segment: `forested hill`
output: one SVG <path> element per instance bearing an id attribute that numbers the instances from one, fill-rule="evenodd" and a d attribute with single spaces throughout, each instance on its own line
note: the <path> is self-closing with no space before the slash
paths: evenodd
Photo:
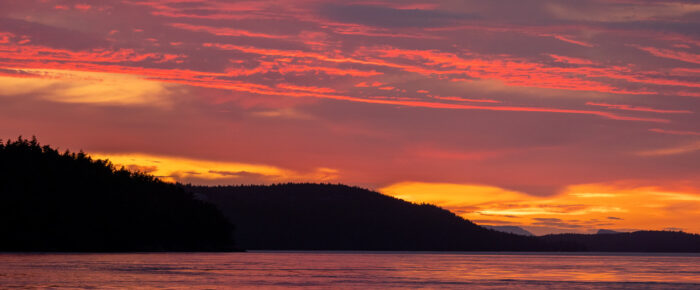
<path id="1" fill-rule="evenodd" d="M 178 186 L 161 182 L 151 176 L 115 169 L 108 161 L 94 160 L 82 153 L 61 153 L 47 146 L 40 146 L 36 140 L 20 140 L 0 142 L 0 227 L 2 234 L 0 241 L 0 251 L 220 251 L 233 249 L 232 226 L 214 206 L 198 200 Z"/>
<path id="2" fill-rule="evenodd" d="M 561 245 L 571 246 L 572 244 L 578 247 L 577 251 L 608 252 L 700 252 L 700 235 L 673 231 L 637 231 L 629 233 L 578 234 L 559 234 L 542 236 L 541 239 L 554 247 Z"/>
<path id="3" fill-rule="evenodd" d="M 628 252 L 700 252 L 700 236 L 679 232 L 647 231 L 628 233 L 589 235 L 577 234 L 550 235 L 541 237 L 530 237 L 492 231 L 476 225 L 448 211 L 432 205 L 411 203 L 362 188 L 327 184 L 279 184 L 268 186 L 238 186 L 208 187 L 186 186 L 185 188 L 216 204 L 237 228 L 237 243 L 247 249 L 292 250 L 408 250 L 441 251 L 585 251 Z"/>
<path id="4" fill-rule="evenodd" d="M 480 227 L 448 211 L 433 205 L 412 203 L 356 187 L 325 184 L 282 184 L 267 186 L 185 187 L 190 191 L 201 195 L 218 206 L 236 227 L 236 244 L 247 249 L 292 250 L 413 250 L 436 251 L 465 251 L 490 250 L 497 251 L 546 250 L 541 242 L 535 238 L 498 232 Z"/>
<path id="5" fill-rule="evenodd" d="M 244 249 L 294 250 L 481 251 L 625 251 L 648 252 L 700 252 L 700 236 L 677 232 L 643 232 L 588 235 L 567 234 L 532 237 L 499 232 L 478 226 L 444 209 L 429 204 L 415 204 L 361 188 L 342 185 L 318 184 L 284 184 L 264 186 L 236 186 L 212 187 L 177 185 L 162 182 L 151 176 L 116 168 L 106 161 L 93 159 L 82 153 L 60 152 L 48 146 L 40 146 L 36 140 L 0 141 L 0 251 L 222 251 L 234 250 L 234 246 Z M 235 243 L 232 236 L 232 223 L 236 226 Z"/>

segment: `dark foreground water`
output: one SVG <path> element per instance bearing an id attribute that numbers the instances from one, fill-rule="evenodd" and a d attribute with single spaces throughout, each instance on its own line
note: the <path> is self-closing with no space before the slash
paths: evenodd
<path id="1" fill-rule="evenodd" d="M 143 254 L 0 254 L 0 288 L 25 287 L 116 288 L 228 288 L 277 287 L 386 289 L 395 287 L 418 288 L 513 288 L 518 287 L 552 289 L 641 288 L 700 289 L 700 255 L 592 254 L 554 254 L 416 253 L 302 252 L 254 252 L 250 253 L 165 253 Z"/>

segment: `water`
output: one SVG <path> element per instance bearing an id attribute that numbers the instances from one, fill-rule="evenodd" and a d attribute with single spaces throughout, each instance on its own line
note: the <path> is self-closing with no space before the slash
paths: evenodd
<path id="1" fill-rule="evenodd" d="M 380 289 L 405 287 L 410 288 L 509 288 L 520 287 L 549 289 L 642 288 L 700 289 L 700 255 L 687 254 L 673 255 L 619 254 L 566 254 L 432 253 L 299 252 L 254 252 L 250 253 L 166 253 L 138 254 L 0 254 L 0 288 L 22 287 L 117 288 L 223 288 L 242 287 L 287 288 L 291 287 Z"/>

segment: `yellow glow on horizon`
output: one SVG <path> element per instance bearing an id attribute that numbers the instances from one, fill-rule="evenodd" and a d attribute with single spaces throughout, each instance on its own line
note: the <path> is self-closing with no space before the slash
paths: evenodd
<path id="1" fill-rule="evenodd" d="M 188 178 L 194 178 L 208 180 L 233 180 L 240 178 L 252 177 L 263 182 L 281 182 L 306 180 L 329 181 L 338 178 L 338 171 L 330 168 L 316 168 L 313 172 L 302 173 L 273 166 L 256 164 L 216 161 L 177 157 L 153 155 L 138 153 L 117 154 L 107 153 L 92 153 L 89 155 L 96 159 L 108 159 L 118 167 L 123 166 L 131 170 L 144 172 L 155 176 L 166 182 L 173 182 Z"/>
<path id="2" fill-rule="evenodd" d="M 432 203 L 452 211 L 467 219 L 476 221 L 483 220 L 498 224 L 507 224 L 524 226 L 557 228 L 572 232 L 588 232 L 598 229 L 637 229 L 662 230 L 668 228 L 681 228 L 689 232 L 700 233 L 700 224 L 696 222 L 700 217 L 700 191 L 691 188 L 679 189 L 671 189 L 653 186 L 636 186 L 632 183 L 616 183 L 586 184 L 570 186 L 557 195 L 542 197 L 528 195 L 491 186 L 459 184 L 411 182 L 402 182 L 379 189 L 381 192 L 409 201 L 419 203 Z"/>
<path id="3" fill-rule="evenodd" d="M 508 190 L 492 186 L 465 184 L 436 183 L 414 182 L 401 182 L 379 189 L 379 191 L 408 201 L 416 201 L 437 202 L 441 204 L 464 204 L 475 205 L 497 201 L 523 201 L 531 197 L 523 193 Z"/>
<path id="4" fill-rule="evenodd" d="M 610 197 L 615 197 L 619 195 L 608 193 L 571 193 L 572 196 L 580 197 L 585 198 L 591 198 Z"/>

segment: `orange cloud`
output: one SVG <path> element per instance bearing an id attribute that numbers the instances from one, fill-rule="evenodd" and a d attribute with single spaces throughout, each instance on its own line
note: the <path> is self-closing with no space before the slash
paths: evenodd
<path id="1" fill-rule="evenodd" d="M 339 176 L 338 170 L 320 167 L 310 172 L 299 172 L 268 165 L 216 161 L 138 153 L 90 153 L 92 157 L 98 159 L 107 159 L 117 166 L 135 169 L 146 172 L 168 182 L 184 181 L 189 179 L 208 180 L 213 183 L 222 182 L 235 183 L 237 179 L 247 183 L 246 177 L 253 177 L 259 183 L 295 182 L 314 180 L 321 182 L 335 181 Z"/>
<path id="2" fill-rule="evenodd" d="M 465 218 L 473 220 L 489 220 L 489 224 L 509 224 L 535 228 L 545 226 L 570 232 L 590 232 L 601 228 L 616 229 L 641 229 L 662 230 L 669 227 L 677 227 L 689 232 L 700 233 L 700 225 L 694 222 L 700 215 L 700 190 L 690 187 L 682 188 L 665 188 L 661 186 L 649 186 L 626 182 L 575 185 L 568 187 L 556 196 L 540 197 L 492 186 L 464 184 L 410 182 L 401 182 L 379 189 L 382 192 L 408 201 L 433 203 L 456 212 Z"/>
<path id="3" fill-rule="evenodd" d="M 171 85 L 164 83 L 149 81 L 134 75 L 44 69 L 24 69 L 16 70 L 22 78 L 10 75 L 0 75 L 0 95 L 18 95 L 35 94 L 44 99 L 57 102 L 108 105 L 134 105 L 166 108 L 170 106 L 170 100 L 168 96 L 168 89 Z"/>

